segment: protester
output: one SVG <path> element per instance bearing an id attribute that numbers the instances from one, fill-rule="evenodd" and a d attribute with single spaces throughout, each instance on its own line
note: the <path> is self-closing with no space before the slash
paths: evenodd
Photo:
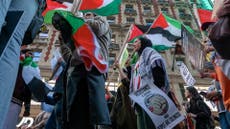
<path id="1" fill-rule="evenodd" d="M 219 45 L 217 46 L 225 49 L 226 47 L 228 50 L 228 47 L 224 46 L 220 46 L 224 44 L 220 43 L 214 42 L 210 40 L 213 46 L 210 47 L 214 47 L 216 51 L 213 55 L 212 63 L 213 63 L 215 69 L 216 77 L 214 78 L 217 78 L 220 84 L 222 91 L 222 98 L 224 102 L 225 107 L 229 112 L 230 110 L 230 95 L 229 97 L 230 88 L 228 88 L 228 86 L 230 83 L 230 64 L 230 60 L 225 59 L 221 59 L 223 58 L 223 54 L 228 54 L 227 50 L 222 50 L 218 49 L 216 45 Z M 202 24 L 202 29 L 208 31 L 208 34 L 210 34 L 214 24 L 213 22 L 209 22 L 208 24 Z M 227 13 L 228 8 L 227 7 L 229 6 L 223 6 L 223 9 L 221 5 L 217 10 L 218 10 L 218 13 L 221 13 L 220 9 L 221 10 L 223 11 L 222 13 Z M 228 5 L 229 3 L 229 1 L 228 0 L 224 0 L 224 4 Z M 219 1 L 220 3 L 223 2 L 223 1 Z M 203 49 L 206 51 L 207 51 L 207 49 Z M 221 14 L 217 14 L 220 15 L 222 15 Z M 214 49 L 209 49 L 212 50 Z M 227 43 L 228 45 L 228 42 Z"/>
<path id="2" fill-rule="evenodd" d="M 73 48 L 73 40 L 71 36 L 72 30 L 70 24 L 59 14 L 57 12 L 53 18 L 53 24 L 56 29 L 60 30 L 63 39 L 66 44 L 69 44 L 73 54 L 70 64 L 70 70 L 68 78 L 67 95 L 67 105 L 68 125 L 70 129 L 81 128 L 90 129 L 94 129 L 96 125 L 107 125 L 111 123 L 110 121 L 108 108 L 105 99 L 105 78 L 104 73 L 100 73 L 97 68 L 93 66 L 91 70 L 87 71 L 80 56 L 79 57 L 78 48 Z M 97 35 L 98 41 L 100 45 L 102 50 L 102 54 L 105 59 L 108 60 L 108 46 L 110 43 L 111 33 L 109 27 L 109 25 L 106 20 L 101 17 L 94 14 L 89 16 L 87 12 L 87 16 L 85 17 L 86 21 L 90 26 L 95 34 Z M 82 117 L 75 117 L 80 116 Z"/>
<path id="3" fill-rule="evenodd" d="M 188 103 L 187 103 L 185 107 L 188 114 L 190 116 L 195 119 L 196 123 L 196 129 L 211 129 L 215 128 L 213 126 L 212 127 L 213 123 L 211 116 L 211 111 L 210 109 L 203 100 L 201 96 L 199 94 L 195 87 L 191 86 L 190 86 L 186 88 L 185 93 L 185 97 L 190 99 Z"/>
<path id="4" fill-rule="evenodd" d="M 111 115 L 110 113 L 112 124 L 112 129 L 137 129 L 136 116 L 134 110 L 131 106 L 131 101 L 129 97 L 129 88 L 131 76 L 131 71 L 128 70 L 125 73 L 119 64 L 118 65 L 118 61 L 115 62 L 115 67 L 118 69 L 121 81 L 121 82 L 117 90 L 117 93 L 114 104 L 112 108 Z M 131 68 L 128 63 L 126 69 L 130 69 L 131 70 Z"/>
<path id="5" fill-rule="evenodd" d="M 230 127 L 230 115 L 229 111 L 228 111 L 225 109 L 221 93 L 221 90 L 219 82 L 214 80 L 214 85 L 212 86 L 214 86 L 213 90 L 209 91 L 205 96 L 204 94 L 204 97 L 213 102 L 216 104 L 219 115 L 219 119 L 220 127 L 223 129 L 229 129 Z"/>
<path id="6" fill-rule="evenodd" d="M 20 64 L 19 65 L 18 73 L 14 90 L 10 105 L 6 118 L 4 124 L 3 129 L 15 129 L 18 122 L 19 117 L 22 107 L 23 103 L 25 108 L 23 115 L 24 116 L 29 116 L 30 114 L 30 108 L 31 94 L 30 90 L 23 80 L 22 75 L 23 62 L 25 59 L 26 58 L 34 56 L 32 55 L 34 54 L 30 52 L 32 51 L 22 51 L 21 58 L 22 59 Z"/>
<path id="7" fill-rule="evenodd" d="M 137 51 L 139 58 L 133 70 L 131 82 L 131 92 L 133 92 L 141 88 L 141 81 L 146 81 L 141 79 L 142 76 L 147 75 L 145 76 L 152 75 L 150 76 L 149 76 L 155 85 L 165 93 L 168 94 L 170 89 L 167 75 L 165 65 L 164 59 L 161 56 L 157 51 L 151 48 L 152 44 L 150 40 L 146 38 L 142 37 L 135 39 L 134 46 L 134 50 Z M 152 121 L 145 111 L 138 105 L 135 106 L 135 107 L 137 114 L 137 123 L 138 129 L 155 129 L 154 125 Z"/>

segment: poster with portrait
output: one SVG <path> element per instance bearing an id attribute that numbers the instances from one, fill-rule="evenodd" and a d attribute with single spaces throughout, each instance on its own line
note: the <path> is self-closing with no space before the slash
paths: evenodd
<path id="1" fill-rule="evenodd" d="M 156 86 L 153 84 L 151 80 L 145 80 L 143 85 L 142 88 L 141 88 L 134 92 L 129 95 L 132 100 L 136 103 L 140 105 L 146 112 L 149 116 L 157 129 L 171 129 L 184 119 L 184 117 L 178 110 L 175 105 L 167 95 Z"/>

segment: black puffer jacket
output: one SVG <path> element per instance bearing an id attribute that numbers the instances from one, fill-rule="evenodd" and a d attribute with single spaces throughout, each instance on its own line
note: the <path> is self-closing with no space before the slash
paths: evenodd
<path id="1" fill-rule="evenodd" d="M 198 116 L 196 118 L 195 116 L 196 124 L 196 129 L 209 129 L 210 122 L 209 124 L 211 117 L 211 111 L 210 109 L 202 99 L 198 98 L 196 99 L 192 98 L 189 103 L 187 110 L 186 108 L 187 113 L 192 113 Z"/>

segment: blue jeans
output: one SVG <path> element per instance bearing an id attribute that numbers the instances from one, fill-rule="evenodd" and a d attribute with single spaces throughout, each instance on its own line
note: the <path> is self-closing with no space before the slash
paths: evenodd
<path id="1" fill-rule="evenodd" d="M 1 7 L 0 12 L 0 32 L 1 34 L 1 29 L 5 21 L 5 18 L 8 10 L 11 2 L 13 0 L 1 0 L 0 3 Z"/>
<path id="2" fill-rule="evenodd" d="M 222 129 L 230 129 L 230 112 L 228 111 L 220 113 L 219 114 L 219 119 L 220 125 Z"/>
<path id="3" fill-rule="evenodd" d="M 0 3 L 1 6 L 0 11 L 0 31 L 2 31 L 2 26 L 5 20 L 6 15 L 8 11 L 22 11 L 23 13 L 17 23 L 14 30 L 13 29 L 12 34 L 4 46 L 1 45 L 5 44 L 0 39 L 0 46 L 3 47 L 2 52 L 0 55 L 0 86 L 0 95 L 1 99 L 0 104 L 0 128 L 2 128 L 4 119 L 5 119 L 9 106 L 11 98 L 13 92 L 17 74 L 19 61 L 20 47 L 22 43 L 22 40 L 27 29 L 32 19 L 36 12 L 38 5 L 36 1 L 34 0 L 1 0 Z M 16 22 L 12 20 L 13 21 L 6 21 L 9 22 Z M 9 27 L 6 24 L 5 28 Z M 4 33 L 0 33 L 0 35 L 2 34 Z"/>

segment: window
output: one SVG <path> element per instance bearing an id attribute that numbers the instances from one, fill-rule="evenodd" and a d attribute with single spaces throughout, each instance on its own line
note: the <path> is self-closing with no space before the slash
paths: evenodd
<path id="1" fill-rule="evenodd" d="M 39 62 L 40 61 L 41 53 L 42 52 L 34 52 L 33 55 L 33 61 L 35 62 Z"/>
<path id="2" fill-rule="evenodd" d="M 169 12 L 168 8 L 161 8 L 161 11 L 165 14 L 169 14 Z"/>
<path id="3" fill-rule="evenodd" d="M 184 15 L 186 11 L 184 10 L 186 9 L 178 9 L 179 15 Z"/>
<path id="4" fill-rule="evenodd" d="M 131 23 L 129 24 L 134 23 L 135 23 L 135 19 L 133 18 L 128 18 L 126 19 L 127 23 Z"/>
<path id="5" fill-rule="evenodd" d="M 111 42 L 114 43 L 116 42 L 116 35 L 114 34 L 112 34 Z"/>
<path id="6" fill-rule="evenodd" d="M 116 54 L 110 53 L 109 56 L 109 66 L 112 66 L 114 64 L 115 60 Z"/>
<path id="7" fill-rule="evenodd" d="M 147 25 L 151 25 L 153 23 L 153 19 L 147 19 L 145 20 Z"/>
<path id="8" fill-rule="evenodd" d="M 145 6 L 143 9 L 143 15 L 147 16 L 145 15 L 151 15 L 152 13 L 151 7 Z"/>
<path id="9" fill-rule="evenodd" d="M 112 50 L 119 50 L 119 44 L 113 43 L 111 43 L 109 48 Z"/>
<path id="10" fill-rule="evenodd" d="M 151 7 L 147 6 L 146 5 L 143 9 L 145 10 L 143 11 L 151 12 Z"/>
<path id="11" fill-rule="evenodd" d="M 108 23 L 111 23 L 109 24 L 114 23 L 115 23 L 115 19 L 117 19 L 113 16 L 108 16 L 107 19 Z"/>
<path id="12" fill-rule="evenodd" d="M 136 10 L 134 10 L 133 5 L 131 5 L 127 4 L 125 10 L 125 14 L 132 14 L 136 15 L 136 13 L 137 15 Z"/>
<path id="13" fill-rule="evenodd" d="M 147 3 L 151 3 L 153 1 L 151 0 L 142 0 L 142 1 L 143 4 Z"/>
<path id="14" fill-rule="evenodd" d="M 133 9 L 133 5 L 131 5 L 127 4 L 125 8 L 126 9 L 134 10 Z"/>

